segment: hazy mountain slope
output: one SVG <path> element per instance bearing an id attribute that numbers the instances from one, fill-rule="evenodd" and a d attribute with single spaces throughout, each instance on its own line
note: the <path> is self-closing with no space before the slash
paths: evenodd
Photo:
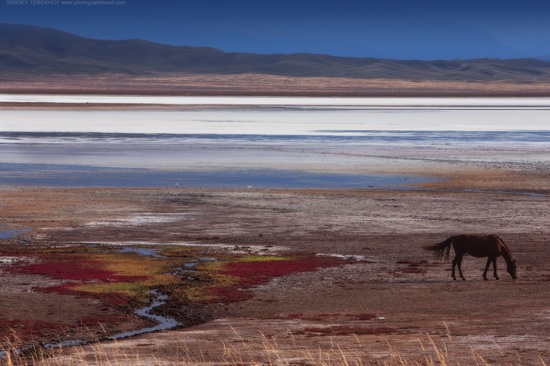
<path id="1" fill-rule="evenodd" d="M 518 82 L 541 81 L 550 81 L 550 62 L 532 59 L 514 59 L 510 60 L 490 59 L 436 61 L 412 61 L 338 57 L 312 54 L 264 55 L 241 53 L 228 53 L 212 48 L 163 45 L 140 40 L 113 41 L 88 39 L 57 30 L 23 25 L 0 24 L 0 75 L 16 75 L 87 74 L 91 75 L 107 73 L 140 74 L 174 73 L 231 74 L 254 73 L 291 76 L 349 77 L 369 79 L 376 78 L 415 80 L 514 81 Z"/>

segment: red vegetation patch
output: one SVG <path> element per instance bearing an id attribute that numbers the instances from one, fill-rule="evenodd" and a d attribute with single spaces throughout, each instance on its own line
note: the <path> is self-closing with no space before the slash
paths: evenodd
<path id="1" fill-rule="evenodd" d="M 398 261 L 397 264 L 405 265 L 406 263 L 407 267 L 405 267 L 399 268 L 393 271 L 390 271 L 390 274 L 405 273 L 418 274 L 425 273 L 425 270 L 422 268 L 423 264 L 404 260 L 400 261 Z"/>
<path id="2" fill-rule="evenodd" d="M 344 316 L 343 314 L 337 313 L 332 313 L 310 314 L 303 314 L 299 313 L 297 314 L 289 314 L 288 317 L 292 319 L 297 319 L 311 321 L 324 321 L 330 318 L 338 318 Z"/>
<path id="3" fill-rule="evenodd" d="M 105 283 L 120 282 L 131 283 L 148 279 L 148 276 L 127 276 L 117 275 L 113 272 L 102 268 L 101 262 L 88 259 L 81 256 L 73 255 L 69 257 L 62 256 L 55 258 L 42 258 L 42 262 L 29 264 L 22 264 L 10 267 L 12 272 L 46 276 L 53 279 L 71 281 L 63 284 L 39 289 L 45 292 L 53 292 L 63 294 L 76 294 L 101 299 L 105 302 L 111 305 L 123 305 L 127 303 L 127 298 L 115 293 L 91 293 L 78 291 L 73 288 L 83 283 Z"/>
<path id="4" fill-rule="evenodd" d="M 425 270 L 421 268 L 413 267 L 409 267 L 405 268 L 397 269 L 393 271 L 389 271 L 390 274 L 397 274 L 401 273 L 401 274 L 405 273 L 412 274 L 421 274 L 425 273 Z"/>
<path id="5" fill-rule="evenodd" d="M 209 289 L 210 293 L 216 297 L 215 301 L 232 302 L 244 300 L 250 296 L 242 290 L 254 286 L 268 283 L 273 278 L 289 275 L 294 273 L 309 272 L 315 271 L 319 268 L 338 266 L 349 262 L 339 258 L 309 255 L 311 256 L 300 256 L 292 259 L 263 261 L 240 261 L 230 262 L 226 264 L 220 274 L 233 277 L 237 279 L 233 284 L 225 286 L 215 286 Z"/>
<path id="6" fill-rule="evenodd" d="M 76 256 L 72 256 L 72 258 L 48 259 L 39 263 L 25 264 L 12 267 L 12 271 L 21 273 L 41 275 L 55 279 L 76 281 L 85 282 L 101 282 L 105 283 L 112 282 L 134 282 L 148 278 L 145 276 L 123 276 L 117 275 L 110 271 L 101 268 L 102 264 L 100 262 L 91 260 Z"/>
<path id="7" fill-rule="evenodd" d="M 371 320 L 376 318 L 376 315 L 368 313 L 364 313 L 360 314 L 348 314 L 347 316 L 356 320 Z"/>
<path id="8" fill-rule="evenodd" d="M 238 262 L 231 262 L 226 265 L 222 273 L 231 276 L 240 278 L 241 285 L 248 286 L 252 286 L 265 283 L 273 278 L 288 275 L 294 273 L 307 272 L 311 272 L 321 268 L 341 265 L 346 262 L 341 259 L 332 257 L 310 256 L 304 256 L 292 259 L 284 260 Z"/>

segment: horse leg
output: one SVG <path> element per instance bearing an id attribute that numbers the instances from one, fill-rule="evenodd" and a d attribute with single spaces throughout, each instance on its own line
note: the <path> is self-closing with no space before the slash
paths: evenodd
<path id="1" fill-rule="evenodd" d="M 463 255 L 460 255 L 457 259 L 457 264 L 460 277 L 464 282 L 466 280 L 464 276 L 463 275 L 461 266 L 463 258 Z"/>
<path id="2" fill-rule="evenodd" d="M 496 280 L 499 280 L 499 278 L 497 274 L 496 257 L 494 257 L 492 263 L 493 261 L 493 265 L 494 277 Z"/>
<path id="3" fill-rule="evenodd" d="M 485 268 L 483 274 L 483 278 L 486 282 L 487 278 L 487 273 L 490 265 L 492 261 L 492 258 L 490 257 L 488 257 Z"/>
<path id="4" fill-rule="evenodd" d="M 456 280 L 455 271 L 455 266 L 457 265 L 457 261 L 458 255 L 455 254 L 455 257 L 453 258 L 452 265 L 452 279 L 455 280 Z"/>
<path id="5" fill-rule="evenodd" d="M 452 276 L 453 280 L 456 280 L 455 271 L 455 266 L 458 267 L 459 274 L 461 279 L 464 280 L 466 280 L 465 279 L 462 273 L 461 265 L 463 257 L 464 256 L 460 255 L 456 254 L 453 260 L 452 265 Z"/>

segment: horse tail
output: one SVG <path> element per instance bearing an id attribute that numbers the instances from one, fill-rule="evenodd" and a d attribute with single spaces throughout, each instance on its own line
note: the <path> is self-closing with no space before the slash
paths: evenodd
<path id="1" fill-rule="evenodd" d="M 449 260 L 450 250 L 451 245 L 455 237 L 456 236 L 452 236 L 450 237 L 444 241 L 433 245 L 428 246 L 424 246 L 423 249 L 432 251 L 434 252 L 434 256 L 439 260 Z"/>

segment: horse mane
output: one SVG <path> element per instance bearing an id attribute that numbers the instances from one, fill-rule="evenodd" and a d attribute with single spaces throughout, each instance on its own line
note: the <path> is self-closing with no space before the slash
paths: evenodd
<path id="1" fill-rule="evenodd" d="M 503 257 L 507 262 L 512 261 L 512 257 L 511 252 L 504 241 L 499 237 L 496 235 L 492 234 L 487 236 L 495 239 L 501 244 L 504 249 Z"/>

